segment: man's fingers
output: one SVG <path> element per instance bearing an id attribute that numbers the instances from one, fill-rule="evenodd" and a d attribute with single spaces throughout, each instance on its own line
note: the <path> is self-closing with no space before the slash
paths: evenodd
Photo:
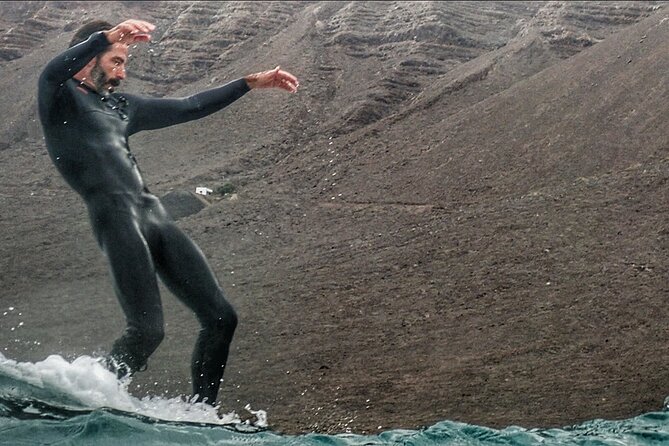
<path id="1" fill-rule="evenodd" d="M 290 73 L 285 71 L 280 71 L 278 74 L 282 76 L 282 78 L 286 79 L 293 83 L 297 83 L 298 82 L 296 77 Z"/>
<path id="2" fill-rule="evenodd" d="M 291 80 L 286 79 L 282 79 L 280 84 L 279 86 L 284 89 L 290 92 L 296 92 L 297 90 L 297 84 L 290 81 Z"/>
<path id="3" fill-rule="evenodd" d="M 125 21 L 120 25 L 125 25 L 129 31 L 133 31 L 143 33 L 149 33 L 155 29 L 155 26 L 149 22 L 140 20 L 131 19 Z"/>
<path id="4" fill-rule="evenodd" d="M 147 42 L 151 40 L 151 35 L 149 34 L 141 33 L 143 34 L 138 34 L 134 35 L 134 41 L 145 42 Z"/>
<path id="5" fill-rule="evenodd" d="M 138 41 L 150 41 L 150 34 L 155 28 L 155 26 L 149 22 L 141 20 L 129 19 L 115 26 L 110 32 L 113 41 L 129 44 Z"/>
<path id="6" fill-rule="evenodd" d="M 280 65 L 274 68 L 274 69 L 249 75 L 245 78 L 251 88 L 279 88 L 293 93 L 297 91 L 299 83 L 296 77 L 289 73 L 280 69 Z"/>
<path id="7" fill-rule="evenodd" d="M 282 88 L 291 92 L 295 92 L 297 90 L 298 84 L 297 78 L 291 74 L 285 71 L 278 71 L 277 74 L 278 87 Z"/>

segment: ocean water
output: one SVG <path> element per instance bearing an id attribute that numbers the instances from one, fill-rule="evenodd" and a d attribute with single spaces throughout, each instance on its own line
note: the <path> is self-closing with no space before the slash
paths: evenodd
<path id="1" fill-rule="evenodd" d="M 0 445 L 226 445 L 235 446 L 258 445 L 312 445 L 316 446 L 381 445 L 605 445 L 669 445 L 669 411 L 660 411 L 621 421 L 595 420 L 560 429 L 530 429 L 513 426 L 501 430 L 449 421 L 444 421 L 422 430 L 392 430 L 376 435 L 358 435 L 351 433 L 328 435 L 309 433 L 295 436 L 283 435 L 267 428 L 267 413 L 247 407 L 256 417 L 255 425 L 243 421 L 233 412 L 220 417 L 215 408 L 202 404 L 192 403 L 181 398 L 146 397 L 141 399 L 128 394 L 128 382 L 118 382 L 114 376 L 100 365 L 95 358 L 84 356 L 70 362 L 56 355 L 35 363 L 13 361 L 0 354 Z"/>

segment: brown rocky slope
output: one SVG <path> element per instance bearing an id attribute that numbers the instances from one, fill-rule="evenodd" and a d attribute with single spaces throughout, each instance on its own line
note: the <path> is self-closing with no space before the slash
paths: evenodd
<path id="1" fill-rule="evenodd" d="M 142 17 L 159 25 L 152 44 L 135 48 L 127 90 L 157 95 L 185 95 L 278 63 L 301 78 L 300 93 L 253 92 L 223 112 L 193 123 L 136 136 L 131 142 L 150 187 L 156 194 L 233 184 L 236 196 L 209 196 L 206 209 L 178 220 L 206 253 L 241 318 L 221 396 L 223 407 L 238 410 L 247 404 L 267 410 L 272 428 L 286 432 L 367 432 L 394 427 L 414 428 L 446 419 L 489 425 L 554 426 L 595 418 L 621 418 L 660 408 L 667 393 L 665 303 L 667 296 L 667 182 L 669 163 L 666 130 L 669 15 L 662 2 L 153 2 L 0 2 L 0 85 L 5 95 L 0 135 L 0 204 L 2 290 L 0 307 L 17 309 L 0 318 L 0 349 L 14 359 L 38 360 L 54 352 L 68 357 L 103 352 L 122 327 L 122 317 L 109 283 L 106 266 L 92 238 L 83 204 L 58 176 L 45 153 L 35 111 L 34 87 L 41 66 L 67 44 L 72 31 L 87 18 Z M 137 395 L 188 392 L 188 360 L 197 327 L 193 317 L 165 291 L 167 338 L 151 360 L 149 370 L 135 378 Z"/>

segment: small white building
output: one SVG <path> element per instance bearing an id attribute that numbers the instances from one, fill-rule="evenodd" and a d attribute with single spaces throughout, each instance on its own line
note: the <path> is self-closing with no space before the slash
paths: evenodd
<path id="1" fill-rule="evenodd" d="M 205 187 L 196 187 L 196 191 L 195 192 L 196 194 L 205 195 L 205 196 L 212 193 L 213 191 L 212 189 Z"/>

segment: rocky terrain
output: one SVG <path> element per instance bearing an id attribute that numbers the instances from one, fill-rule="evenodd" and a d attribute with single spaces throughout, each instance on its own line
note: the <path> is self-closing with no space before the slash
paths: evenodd
<path id="1" fill-rule="evenodd" d="M 669 383 L 666 311 L 669 247 L 668 209 L 669 145 L 664 121 L 669 114 L 669 11 L 663 2 L 66 2 L 0 2 L 0 87 L 4 93 L 0 124 L 0 286 L 0 352 L 14 359 L 35 361 L 55 352 L 69 358 L 105 352 L 124 325 L 103 258 L 93 239 L 83 203 L 61 180 L 46 154 L 36 113 L 35 87 L 42 65 L 66 47 L 73 32 L 88 19 L 143 18 L 158 26 L 151 43 L 133 48 L 126 91 L 158 96 L 184 96 L 278 64 L 301 79 L 298 94 L 255 90 L 227 109 L 199 121 L 134 136 L 130 142 L 151 190 L 171 203 L 175 219 L 204 250 L 241 319 L 220 397 L 223 408 L 243 413 L 245 404 L 268 411 L 271 428 L 284 432 L 374 432 L 395 427 L 415 428 L 446 419 L 492 426 L 560 426 L 594 418 L 622 418 L 661 408 Z M 164 289 L 168 335 L 145 371 L 133 380 L 133 393 L 175 396 L 189 392 L 189 357 L 198 327 L 193 316 Z M 191 194 L 199 185 L 217 191 L 196 203 Z"/>

